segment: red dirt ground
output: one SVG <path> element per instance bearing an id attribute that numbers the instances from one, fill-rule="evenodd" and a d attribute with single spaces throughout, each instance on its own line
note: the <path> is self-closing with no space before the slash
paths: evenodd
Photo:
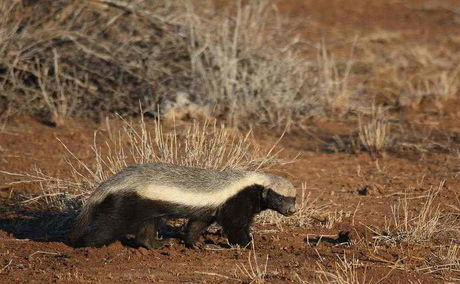
<path id="1" fill-rule="evenodd" d="M 391 216 L 390 207 L 405 193 L 412 197 L 423 195 L 432 187 L 437 187 L 442 179 L 447 181 L 439 199 L 444 207 L 455 202 L 452 198 L 457 191 L 460 183 L 457 177 L 459 170 L 457 160 L 444 154 L 431 154 L 421 157 L 406 153 L 406 157 L 389 154 L 375 163 L 367 154 L 328 153 L 320 148 L 325 145 L 316 142 L 312 136 L 293 134 L 284 138 L 283 146 L 286 154 L 301 153 L 299 161 L 282 169 L 283 174 L 291 178 L 296 185 L 306 181 L 308 191 L 318 204 L 329 204 L 328 211 L 341 210 L 347 214 L 329 230 L 317 224 L 307 228 L 299 228 L 284 226 L 282 231 L 269 232 L 277 227 L 258 225 L 255 231 L 256 250 L 260 260 L 269 255 L 267 281 L 275 283 L 289 281 L 297 282 L 297 276 L 308 282 L 314 279 L 320 258 L 326 267 L 337 261 L 337 255 L 357 258 L 367 266 L 366 271 L 367 279 L 380 279 L 386 277 L 382 283 L 407 283 L 408 279 L 425 282 L 436 281 L 438 275 L 415 273 L 411 268 L 421 265 L 431 252 L 430 243 L 425 247 L 405 245 L 398 247 L 389 247 L 376 252 L 363 246 L 366 242 L 372 243 L 372 233 L 366 226 L 383 228 L 384 216 Z M 101 249 L 73 249 L 60 242 L 32 241 L 37 232 L 19 234 L 6 230 L 0 232 L 0 266 L 4 267 L 0 279 L 6 283 L 19 282 L 37 283 L 44 282 L 96 282 L 100 283 L 121 282 L 228 282 L 232 280 L 208 274 L 215 273 L 234 278 L 237 265 L 247 264 L 248 251 L 222 250 L 187 250 L 177 240 L 171 240 L 169 247 L 153 251 L 125 247 L 118 243 Z M 46 169 L 50 175 L 67 175 L 67 168 L 55 137 L 59 137 L 68 146 L 84 158 L 86 146 L 91 143 L 92 133 L 98 126 L 78 121 L 59 129 L 48 127 L 25 118 L 10 121 L 6 130 L 0 134 L 2 152 L 0 168 L 13 172 L 22 172 L 30 170 L 32 165 Z M 335 235 L 340 231 L 352 232 L 352 239 L 361 245 L 342 246 L 323 243 L 315 247 L 309 245 L 303 240 L 309 235 Z M 312 126 L 315 139 L 327 140 L 330 133 L 340 134 L 347 131 L 345 126 L 335 123 Z M 32 186 L 17 185 L 13 186 L 2 186 L 2 203 L 7 204 L 10 197 L 24 190 L 38 190 Z M 408 258 L 404 269 L 391 269 L 403 254 Z M 369 195 L 364 196 L 358 195 L 357 190 L 370 185 Z M 0 185 L 16 179 L 7 176 L 0 176 Z M 276 137 L 259 134 L 261 141 L 273 141 Z M 414 198 L 413 207 L 417 208 L 421 201 Z M 14 216 L 5 215 L 2 219 L 14 219 Z M 239 279 L 246 279 L 240 272 Z"/>
<path id="2" fill-rule="evenodd" d="M 341 210 L 344 216 L 328 230 L 317 220 L 306 228 L 255 225 L 254 236 L 259 264 L 263 263 L 268 254 L 268 263 L 266 281 L 270 283 L 299 282 L 310 283 L 315 280 L 320 264 L 331 272 L 339 257 L 359 259 L 361 265 L 356 269 L 360 275 L 366 274 L 366 282 L 395 283 L 445 283 L 443 272 L 425 273 L 416 269 L 428 264 L 436 243 L 386 245 L 376 248 L 371 246 L 373 234 L 370 228 L 383 228 L 385 217 L 391 216 L 390 205 L 397 204 L 398 199 L 407 193 L 411 210 L 422 207 L 422 196 L 445 180 L 445 184 L 437 200 L 443 209 L 459 205 L 454 197 L 458 195 L 460 169 L 458 156 L 434 150 L 429 153 L 422 153 L 409 150 L 391 151 L 377 161 L 372 160 L 366 152 L 352 154 L 332 151 L 333 135 L 339 135 L 346 140 L 352 129 L 344 122 L 312 122 L 309 131 L 295 131 L 284 138 L 282 144 L 286 154 L 302 154 L 297 162 L 283 167 L 280 171 L 298 186 L 304 181 L 311 198 L 328 207 L 327 211 Z M 74 249 L 61 242 L 48 242 L 39 228 L 34 232 L 11 231 L 4 224 L 15 222 L 16 215 L 7 210 L 0 209 L 0 283 L 85 283 L 156 282 L 175 283 L 179 282 L 202 283 L 250 282 L 247 276 L 237 270 L 238 265 L 248 266 L 248 250 L 218 249 L 190 250 L 172 238 L 168 247 L 152 251 L 127 247 L 118 243 L 99 249 L 88 248 Z M 304 31 L 307 38 L 313 33 L 323 36 L 380 30 L 400 31 L 415 39 L 436 42 L 436 38 L 460 32 L 458 1 L 420 1 L 362 0 L 304 1 L 284 0 L 280 5 L 281 11 L 294 17 L 304 17 L 315 21 L 315 28 Z M 85 121 L 72 121 L 60 128 L 53 128 L 40 124 L 32 118 L 22 117 L 8 121 L 4 130 L 0 132 L 0 170 L 11 172 L 30 172 L 34 166 L 45 170 L 51 176 L 69 176 L 69 169 L 63 158 L 64 152 L 56 138 L 58 137 L 84 160 L 91 156 L 88 145 L 92 143 L 93 131 L 104 127 Z M 0 174 L 0 208 L 9 208 L 17 194 L 40 190 L 34 185 L 8 185 L 17 178 Z M 448 118 L 436 117 L 439 136 L 451 136 L 451 146 L 460 146 L 460 118 L 458 114 Z M 317 247 L 303 241 L 309 235 L 336 235 L 341 231 L 350 231 L 353 243 L 349 246 L 321 242 Z M 260 131 L 257 136 L 262 143 L 276 140 L 275 136 Z M 359 195 L 357 190 L 370 186 L 368 195 Z M 206 238 L 223 242 L 222 238 L 207 234 Z M 446 275 L 459 279 L 459 273 Z"/>

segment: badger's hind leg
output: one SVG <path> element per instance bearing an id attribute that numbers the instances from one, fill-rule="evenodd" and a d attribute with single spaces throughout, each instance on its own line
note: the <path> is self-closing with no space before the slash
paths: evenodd
<path id="1" fill-rule="evenodd" d="M 101 247 L 105 245 L 107 245 L 117 240 L 118 238 L 114 236 L 112 232 L 108 231 L 101 230 L 97 230 L 93 232 L 90 232 L 85 235 L 76 243 L 75 247 Z"/>
<path id="2" fill-rule="evenodd" d="M 185 229 L 184 240 L 186 247 L 191 248 L 196 248 L 196 242 L 200 236 L 206 229 L 206 228 L 214 222 L 213 218 L 203 218 L 201 219 L 191 218 L 188 222 Z"/>
<path id="3" fill-rule="evenodd" d="M 77 242 L 76 246 L 91 247 L 100 247 L 111 243 L 119 239 L 124 233 L 125 226 L 118 210 L 118 200 L 112 196 L 108 196 L 105 200 L 94 208 L 94 213 L 93 220 L 89 226 L 88 230 Z"/>
<path id="4" fill-rule="evenodd" d="M 157 239 L 157 234 L 160 222 L 159 218 L 155 218 L 155 219 L 143 222 L 141 222 L 138 226 L 135 238 L 136 243 L 140 246 L 150 249 L 155 249 L 163 247 L 165 243 L 165 241 Z"/>
<path id="5" fill-rule="evenodd" d="M 118 225 L 116 219 L 115 221 L 109 216 L 98 216 L 97 220 L 96 220 L 92 226 L 92 228 L 79 239 L 75 246 L 78 247 L 101 247 L 109 244 L 116 241 L 120 238 L 120 228 Z"/>

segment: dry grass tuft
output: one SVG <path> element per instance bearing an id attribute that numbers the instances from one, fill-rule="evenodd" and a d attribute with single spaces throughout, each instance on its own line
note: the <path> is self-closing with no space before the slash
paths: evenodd
<path id="1" fill-rule="evenodd" d="M 399 200 L 397 205 L 392 207 L 392 215 L 391 220 L 387 224 L 382 232 L 373 231 L 378 235 L 374 237 L 377 243 L 387 243 L 395 245 L 401 242 L 406 242 L 415 244 L 419 243 L 428 242 L 441 237 L 443 235 L 451 232 L 456 233 L 460 232 L 458 225 L 449 213 L 445 214 L 441 212 L 439 205 L 436 205 L 435 200 L 437 196 L 444 186 L 444 180 L 436 189 L 431 189 L 424 199 L 423 204 L 417 214 L 414 214 L 409 208 L 407 197 Z"/>
<path id="2" fill-rule="evenodd" d="M 382 154 L 389 142 L 389 126 L 388 119 L 386 115 L 385 110 L 381 107 L 372 106 L 369 120 L 366 123 L 360 116 L 359 123 L 359 137 L 362 145 L 370 154 L 373 158 L 377 158 L 382 156 Z"/>
<path id="3" fill-rule="evenodd" d="M 20 113 L 34 114 L 60 125 L 70 116 L 90 117 L 99 120 L 101 113 L 119 112 L 126 114 L 137 114 L 139 100 L 146 108 L 151 108 L 158 101 L 157 96 L 166 94 L 175 74 L 183 79 L 183 70 L 187 68 L 187 57 L 186 38 L 178 31 L 180 27 L 174 24 L 174 19 L 182 12 L 180 5 L 172 4 L 167 1 L 159 1 L 146 3 L 126 1 L 117 1 L 119 5 L 113 5 L 108 1 L 85 0 L 76 2 L 68 0 L 22 1 L 3 1 L 0 7 L 0 77 L 0 89 L 12 109 Z"/>
<path id="4" fill-rule="evenodd" d="M 270 1 L 252 1 L 247 5 L 242 6 L 238 0 L 235 17 L 227 15 L 210 24 L 209 20 L 202 17 L 197 17 L 190 5 L 188 11 L 189 27 L 193 41 L 191 45 L 191 66 L 193 77 L 201 99 L 209 101 L 224 118 L 232 125 L 241 125 L 248 121 L 283 127 L 301 119 L 311 111 L 317 99 L 305 89 L 311 74 L 310 67 L 311 63 L 292 48 L 293 42 L 288 42 L 279 46 L 267 45 L 267 39 L 275 39 L 279 42 L 283 42 L 288 27 L 282 22 L 283 18 L 279 17 L 276 9 Z"/>
<path id="5" fill-rule="evenodd" d="M 202 123 L 195 122 L 181 129 L 174 126 L 168 133 L 159 119 L 153 121 L 152 125 L 147 125 L 143 118 L 136 124 L 122 119 L 121 131 L 113 132 L 109 122 L 107 126 L 108 132 L 102 144 L 98 141 L 95 133 L 93 145 L 91 149 L 93 153 L 93 161 L 89 163 L 82 161 L 63 144 L 65 148 L 74 161 L 69 164 L 73 169 L 76 183 L 80 183 L 86 188 L 91 188 L 129 165 L 156 162 L 163 162 L 178 165 L 218 170 L 223 170 L 231 168 L 238 168 L 250 170 L 260 170 L 267 169 L 276 164 L 293 162 L 288 160 L 282 161 L 279 157 L 281 150 L 277 149 L 278 140 L 271 148 L 263 149 L 251 137 L 251 130 L 243 135 L 238 131 L 213 122 L 206 121 Z"/>
<path id="6" fill-rule="evenodd" d="M 255 249 L 254 240 L 251 244 L 251 249 L 249 250 L 246 264 L 242 263 L 236 265 L 236 270 L 234 276 L 229 276 L 218 273 L 197 271 L 195 273 L 201 274 L 203 275 L 221 278 L 234 282 L 251 283 L 258 283 L 256 284 L 264 283 L 269 273 L 267 269 L 268 267 L 269 256 L 267 255 L 265 259 L 264 263 L 260 263 L 259 257 L 258 257 Z M 236 247 L 235 249 L 237 253 L 241 253 L 240 248 Z"/>
<path id="7" fill-rule="evenodd" d="M 413 96 L 414 102 L 412 102 L 414 109 L 419 104 L 426 98 L 431 98 L 435 105 L 439 109 L 443 109 L 443 103 L 447 100 L 455 97 L 458 92 L 460 87 L 458 83 L 459 77 L 459 69 L 452 71 L 443 71 L 438 74 L 431 75 L 423 77 L 417 81 L 413 81 L 407 82 L 407 88 L 408 92 Z"/>
<path id="8" fill-rule="evenodd" d="M 356 44 L 356 38 L 353 44 L 352 52 L 348 58 L 342 62 L 342 61 L 336 59 L 331 51 L 327 49 L 326 43 L 322 42 L 319 48 L 316 65 L 319 69 L 316 75 L 318 84 L 319 97 L 323 105 L 327 106 L 326 111 L 332 114 L 344 115 L 358 107 L 352 102 L 353 95 L 357 90 L 350 87 L 350 76 L 354 61 L 353 58 L 354 45 Z"/>
<path id="9" fill-rule="evenodd" d="M 460 278 L 460 248 L 458 244 L 454 240 L 447 244 L 441 245 L 436 247 L 432 249 L 431 255 L 427 257 L 425 264 L 416 268 L 417 273 L 430 274 L 435 275 L 436 278 L 442 278 L 445 282 L 452 283 L 457 282 Z"/>
<path id="10" fill-rule="evenodd" d="M 370 281 L 366 279 L 366 269 L 363 274 L 359 273 L 357 267 L 363 266 L 359 260 L 354 259 L 354 258 L 350 260 L 344 255 L 343 259 L 339 257 L 338 260 L 335 264 L 335 272 L 329 272 L 322 264 L 318 263 L 319 270 L 316 271 L 318 279 L 316 283 L 325 284 L 325 283 L 332 284 L 359 284 L 370 283 Z"/>

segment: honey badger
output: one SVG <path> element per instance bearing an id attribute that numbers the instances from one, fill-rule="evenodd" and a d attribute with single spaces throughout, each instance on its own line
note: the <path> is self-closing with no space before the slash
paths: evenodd
<path id="1" fill-rule="evenodd" d="M 185 228 L 184 239 L 185 245 L 192 248 L 203 231 L 214 222 L 220 224 L 230 244 L 247 246 L 251 240 L 249 229 L 254 216 L 263 210 L 271 209 L 287 216 L 295 213 L 296 190 L 288 180 L 275 175 L 235 169 L 220 171 L 180 166 L 163 163 L 150 163 L 127 167 L 99 185 L 89 198 L 83 207 L 69 236 L 69 241 L 74 247 L 91 246 L 97 247 L 108 244 L 128 234 L 133 234 L 138 245 L 150 248 L 155 247 L 157 231 L 161 219 L 188 218 L 188 222 Z"/>

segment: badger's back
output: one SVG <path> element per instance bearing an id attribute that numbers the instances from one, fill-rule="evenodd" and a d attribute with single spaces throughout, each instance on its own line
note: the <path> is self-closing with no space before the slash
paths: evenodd
<path id="1" fill-rule="evenodd" d="M 209 170 L 197 168 L 172 166 L 167 164 L 147 164 L 133 170 L 139 175 L 136 179 L 142 182 L 136 188 L 136 193 L 140 196 L 152 200 L 156 200 L 193 207 L 216 207 L 246 187 L 255 184 L 266 184 L 268 181 L 265 175 L 258 173 L 233 169 L 222 171 Z"/>

